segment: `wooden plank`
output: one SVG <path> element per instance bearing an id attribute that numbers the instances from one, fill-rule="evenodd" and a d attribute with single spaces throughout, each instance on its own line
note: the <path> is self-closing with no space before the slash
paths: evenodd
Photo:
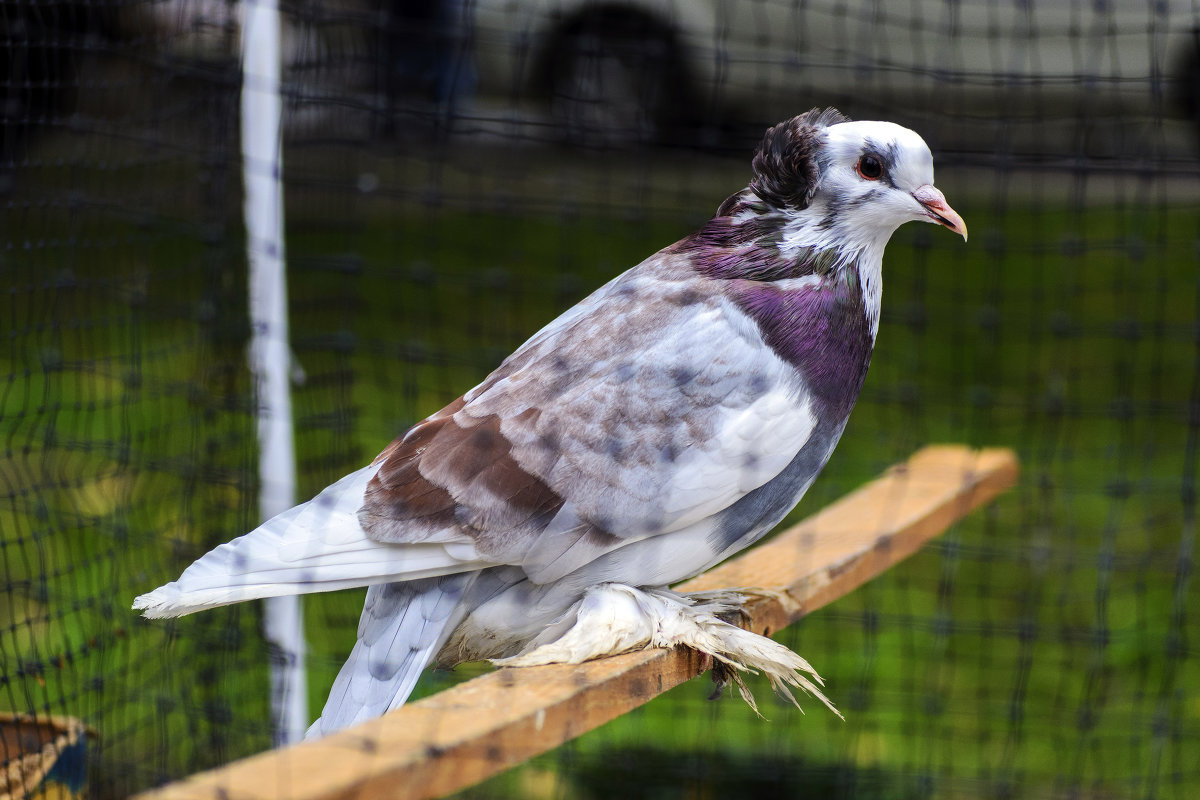
<path id="1" fill-rule="evenodd" d="M 431 798 L 464 788 L 587 732 L 700 673 L 700 659 L 692 652 L 656 648 L 581 664 L 497 670 L 327 738 L 252 757 L 140 796 L 145 800 L 223 799 L 228 800 L 352 798 Z M 1011 450 L 973 450 L 957 445 L 927 447 L 876 479 L 755 549 L 676 588 L 686 591 L 740 587 L 767 587 L 770 593 L 750 600 L 750 629 L 771 632 L 842 596 L 916 551 L 923 543 L 1015 483 L 1018 466 Z"/>

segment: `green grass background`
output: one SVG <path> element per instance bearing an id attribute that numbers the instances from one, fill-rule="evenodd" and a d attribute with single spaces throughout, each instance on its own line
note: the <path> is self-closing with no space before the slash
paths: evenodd
<path id="1" fill-rule="evenodd" d="M 820 669 L 846 723 L 809 704 L 807 716 L 770 699 L 765 682 L 752 683 L 769 721 L 758 720 L 735 699 L 707 702 L 708 686 L 694 681 L 563 748 L 464 793 L 468 797 L 734 796 L 955 797 L 1193 797 L 1200 793 L 1200 666 L 1195 647 L 1194 515 L 1197 421 L 1198 202 L 1118 201 L 1082 206 L 1030 197 L 1010 202 L 986 188 L 954 201 L 972 226 L 969 246 L 930 226 L 905 226 L 888 249 L 884 317 L 864 396 L 830 465 L 791 519 L 810 513 L 928 443 L 950 441 L 1015 448 L 1024 463 L 1020 486 L 887 574 L 780 635 Z M 0 708 L 79 715 L 95 728 L 92 780 L 97 797 L 116 796 L 268 747 L 266 653 L 255 606 L 224 609 L 173 622 L 146 622 L 127 610 L 133 596 L 177 575 L 190 560 L 255 524 L 255 446 L 245 354 L 245 271 L 234 190 L 218 185 L 172 197 L 173 181 L 220 180 L 220 169 L 154 175 L 130 162 L 118 166 L 125 188 L 47 162 L 6 215 L 0 317 L 0 571 Z M 320 182 L 337 169 L 301 160 L 290 188 L 287 244 L 294 349 L 307 378 L 296 390 L 297 445 L 302 498 L 369 459 L 394 436 L 473 385 L 526 337 L 601 282 L 691 230 L 722 198 L 646 194 L 630 209 L 615 178 L 580 203 L 505 202 L 498 186 L 521 165 L 496 166 L 499 179 L 421 175 L 448 190 L 438 203 L 416 193 L 364 197 L 346 185 Z M 314 714 L 353 639 L 362 591 L 307 599 L 311 704 Z M 482 668 L 430 674 L 418 693 L 434 691 Z M 81 182 L 89 188 L 82 203 L 50 202 Z M 395 187 L 387 162 L 367 164 Z"/>

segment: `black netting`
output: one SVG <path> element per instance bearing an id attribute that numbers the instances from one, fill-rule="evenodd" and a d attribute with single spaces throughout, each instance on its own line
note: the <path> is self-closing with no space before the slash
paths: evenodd
<path id="1" fill-rule="evenodd" d="M 1195 509 L 1200 420 L 1200 100 L 1200 8 L 1186 2 L 787 2 L 340 2 L 284 4 L 284 174 L 291 343 L 304 378 L 293 389 L 301 498 L 370 460 L 390 439 L 474 385 L 530 334 L 605 280 L 693 230 L 749 178 L 749 157 L 765 126 L 815 106 L 835 105 L 855 119 L 890 119 L 918 130 L 934 150 L 939 185 L 972 227 L 969 246 L 933 226 L 904 226 L 888 247 L 882 326 L 864 393 L 833 459 L 791 520 L 821 507 L 931 441 L 1014 447 L 1023 463 L 1020 485 L 887 574 L 782 634 L 820 669 L 848 721 L 771 703 L 765 684 L 754 684 L 768 721 L 692 682 L 577 741 L 469 791 L 469 797 L 1192 797 L 1200 794 L 1200 666 L 1196 653 Z M 198 555 L 256 525 L 258 506 L 239 128 L 239 3 L 222 0 L 35 2 L 0 2 L 0 290 L 0 710 L 77 717 L 92 728 L 87 779 L 93 797 L 119 797 L 270 746 L 268 663 L 258 603 L 152 623 L 128 610 L 133 597 L 173 578 Z M 306 598 L 311 706 L 317 709 L 354 638 L 362 590 Z M 463 672 L 428 676 L 420 694 L 456 681 Z"/>

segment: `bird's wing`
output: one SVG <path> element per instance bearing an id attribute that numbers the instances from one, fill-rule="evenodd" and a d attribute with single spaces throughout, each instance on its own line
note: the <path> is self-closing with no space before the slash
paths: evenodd
<path id="1" fill-rule="evenodd" d="M 627 272 L 533 337 L 480 386 L 412 430 L 381 455 L 379 472 L 368 487 L 360 518 L 368 536 L 379 541 L 414 543 L 435 540 L 453 531 L 470 534 L 482 559 L 523 566 L 536 583 L 549 582 L 614 549 L 634 541 L 687 528 L 714 516 L 781 472 L 809 438 L 816 424 L 811 401 L 797 373 L 766 346 L 756 325 L 706 279 L 649 268 Z"/>
<path id="2" fill-rule="evenodd" d="M 332 484 L 311 500 L 279 514 L 252 531 L 210 551 L 187 568 L 179 578 L 135 599 L 134 607 L 149 617 L 168 617 L 253 599 L 421 579 L 477 570 L 511 561 L 511 555 L 496 538 L 519 528 L 522 518 L 540 533 L 563 507 L 562 496 L 514 462 L 511 443 L 472 418 L 469 429 L 456 425 L 452 416 L 466 404 L 461 400 L 415 426 L 371 464 Z M 603 297 L 606 286 L 535 336 L 523 349 L 543 351 L 543 341 L 554 342 L 554 331 L 590 314 Z M 483 555 L 477 548 L 479 535 L 485 536 L 493 551 Z M 428 481 L 423 473 L 436 475 Z"/>

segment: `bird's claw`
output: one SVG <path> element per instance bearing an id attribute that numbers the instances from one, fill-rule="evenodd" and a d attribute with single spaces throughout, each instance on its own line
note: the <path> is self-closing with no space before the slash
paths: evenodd
<path id="1" fill-rule="evenodd" d="M 742 606 L 738 606 L 715 614 L 718 619 L 741 628 L 747 628 L 751 620 L 751 614 Z"/>
<path id="2" fill-rule="evenodd" d="M 706 657 L 711 663 L 711 677 L 714 685 L 714 689 L 708 697 L 708 700 L 713 701 L 720 699 L 733 680 L 734 676 L 732 668 L 728 665 L 722 662 L 711 659 L 711 657 L 706 655 Z"/>

